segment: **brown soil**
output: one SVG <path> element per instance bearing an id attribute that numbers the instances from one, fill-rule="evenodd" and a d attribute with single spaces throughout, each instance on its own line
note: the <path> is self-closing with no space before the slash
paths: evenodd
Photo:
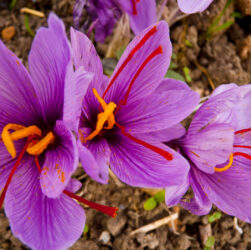
<path id="1" fill-rule="evenodd" d="M 88 249 L 92 250 L 99 249 L 105 250 L 112 249 L 124 250 L 129 249 L 157 249 L 161 250 L 168 249 L 203 249 L 203 243 L 211 232 L 215 239 L 215 249 L 239 250 L 251 249 L 251 225 L 238 221 L 239 226 L 243 229 L 243 234 L 238 233 L 234 225 L 234 218 L 224 214 L 219 220 L 210 224 L 207 216 L 198 217 L 182 209 L 175 208 L 167 209 L 163 203 L 151 211 L 145 211 L 143 207 L 144 201 L 151 196 L 141 189 L 129 187 L 123 184 L 118 186 L 112 179 L 107 186 L 96 183 L 86 176 L 81 179 L 83 183 L 82 195 L 89 200 L 119 207 L 118 216 L 114 219 L 110 218 L 89 208 L 85 208 L 89 230 L 87 234 L 77 241 L 72 250 Z M 203 96 L 210 95 L 212 88 L 209 83 L 210 78 L 215 86 L 225 83 L 234 82 L 240 84 L 246 84 L 251 82 L 251 40 L 249 35 L 251 30 L 250 16 L 244 16 L 241 20 L 237 21 L 227 30 L 219 32 L 209 41 L 205 39 L 204 34 L 215 16 L 222 10 L 227 0 L 216 0 L 205 13 L 190 16 L 174 24 L 171 28 L 171 35 L 174 51 L 177 55 L 180 74 L 184 65 L 190 68 L 192 80 L 191 87 Z M 9 27 L 14 27 L 14 36 L 9 40 L 4 42 L 27 66 L 27 58 L 33 38 L 29 34 L 24 25 L 24 15 L 19 12 L 22 7 L 28 7 L 42 11 L 47 16 L 52 11 L 62 18 L 68 31 L 72 23 L 72 10 L 75 0 L 39 0 L 35 1 L 19 0 L 11 12 L 8 8 L 10 1 L 0 0 L 0 32 Z M 21 242 L 12 235 L 7 219 L 4 214 L 3 210 L 0 210 L 0 249 L 28 249 Z M 175 222 L 175 226 L 166 225 L 145 234 L 140 234 L 130 237 L 129 235 L 131 231 L 169 215 L 175 211 L 179 211 L 179 219 Z M 34 32 L 41 26 L 46 26 L 46 19 L 33 16 L 29 16 L 29 25 Z M 117 60 L 106 60 L 102 60 L 106 68 L 113 68 Z M 228 20 L 232 13 L 237 10 L 232 6 L 226 11 L 223 20 Z M 77 179 L 84 174 L 83 170 L 79 169 L 76 174 Z M 185 46 L 186 39 L 191 43 L 192 47 Z M 106 45 L 98 46 L 104 50 L 108 49 Z"/>

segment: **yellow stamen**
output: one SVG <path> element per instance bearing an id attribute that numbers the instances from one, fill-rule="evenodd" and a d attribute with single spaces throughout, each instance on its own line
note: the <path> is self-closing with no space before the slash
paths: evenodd
<path id="1" fill-rule="evenodd" d="M 96 89 L 94 88 L 93 87 L 93 92 L 96 98 L 97 98 L 103 109 L 105 111 L 108 105 L 106 103 L 99 95 Z M 108 125 L 105 127 L 103 128 L 108 129 L 112 129 L 115 123 L 115 118 L 113 112 L 108 116 L 107 123 L 108 121 Z M 115 107 L 116 109 L 116 106 Z"/>
<path id="2" fill-rule="evenodd" d="M 38 155 L 42 153 L 48 146 L 50 144 L 54 142 L 55 137 L 52 132 L 49 132 L 48 134 L 35 144 L 36 145 L 31 144 L 28 146 L 27 151 L 30 155 Z"/>
<path id="3" fill-rule="evenodd" d="M 36 126 L 35 125 L 27 127 L 21 125 L 15 124 L 7 124 L 4 128 L 1 135 L 2 139 L 3 142 L 7 150 L 14 159 L 16 156 L 16 151 L 15 146 L 13 141 L 16 141 L 20 139 L 30 137 L 28 136 L 36 135 L 40 137 L 42 135 L 42 131 Z M 49 132 L 43 139 L 36 141 L 32 141 L 29 145 L 26 151 L 32 155 L 37 155 L 43 152 L 48 146 L 48 145 L 54 141 L 54 136 L 52 132 Z M 10 134 L 9 130 L 15 131 Z"/>
<path id="4" fill-rule="evenodd" d="M 213 169 L 217 172 L 222 172 L 227 170 L 232 166 L 234 157 L 233 158 L 233 153 L 231 153 L 229 158 L 229 162 L 228 165 L 227 165 L 222 168 L 216 168 L 216 167 Z"/>
<path id="5" fill-rule="evenodd" d="M 115 123 L 115 118 L 113 113 L 116 107 L 116 104 L 112 102 L 111 102 L 108 104 L 99 96 L 96 90 L 97 89 L 93 89 L 93 92 L 95 96 L 101 105 L 104 111 L 105 112 L 102 112 L 97 115 L 97 119 L 96 128 L 89 136 L 84 139 L 85 141 L 90 140 L 91 140 L 100 133 L 100 132 L 103 128 L 108 129 L 112 129 Z M 105 128 L 104 125 L 107 120 L 108 124 Z"/>
<path id="6" fill-rule="evenodd" d="M 17 137 L 17 134 L 15 134 L 13 133 L 17 133 L 17 132 L 12 133 L 11 135 L 8 130 L 21 131 L 24 129 L 26 129 L 24 126 L 16 124 L 10 124 L 12 123 L 8 124 L 7 124 L 4 128 L 1 135 L 3 142 L 7 150 L 14 159 L 16 156 L 16 152 L 15 147 L 13 141 L 24 137 Z M 21 136 L 22 133 L 18 133 L 18 135 Z M 14 136 L 12 135 L 14 134 Z"/>

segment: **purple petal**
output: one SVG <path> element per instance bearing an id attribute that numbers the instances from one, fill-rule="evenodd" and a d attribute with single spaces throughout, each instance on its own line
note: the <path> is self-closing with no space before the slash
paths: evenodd
<path id="1" fill-rule="evenodd" d="M 128 103 L 147 96 L 152 93 L 163 79 L 169 65 L 172 51 L 172 47 L 170 42 L 169 29 L 166 22 L 159 22 L 158 24 L 151 26 L 136 37 L 134 39 L 128 46 L 121 58 L 110 79 L 109 86 L 103 94 L 107 102 L 113 101 L 118 104 L 119 100 L 126 98 L 125 94 L 129 90 L 129 86 L 132 85 L 128 98 Z"/>
<path id="2" fill-rule="evenodd" d="M 173 206 L 177 205 L 180 201 L 183 196 L 187 191 L 189 187 L 189 182 L 188 177 L 186 180 L 179 185 L 175 186 L 169 186 L 165 188 L 165 201 L 166 205 L 170 207 Z"/>
<path id="3" fill-rule="evenodd" d="M 192 121 L 188 130 L 188 134 L 189 133 L 193 134 L 205 127 L 211 124 L 218 123 L 226 123 L 231 125 L 234 129 L 238 126 L 238 122 L 236 118 L 236 113 L 234 109 L 238 103 L 241 103 L 244 98 L 251 89 L 251 85 L 245 85 L 237 88 L 232 88 L 209 98 L 209 100 L 204 103 L 196 113 Z"/>
<path id="4" fill-rule="evenodd" d="M 203 127 L 197 134 L 189 134 L 188 132 L 184 139 L 182 139 L 182 147 L 186 154 L 193 162 L 198 168 L 205 172 L 210 173 L 214 173 L 214 167 L 218 164 L 226 162 L 233 150 L 234 132 L 233 128 L 227 124 L 212 124 L 203 129 Z"/>
<path id="5" fill-rule="evenodd" d="M 216 172 L 213 174 L 206 174 L 198 170 L 194 170 L 194 175 L 197 181 L 210 201 L 216 205 L 220 209 L 226 213 L 230 215 L 238 217 L 240 219 L 250 223 L 251 221 L 251 201 L 251 161 L 243 157 L 239 156 L 234 156 L 234 161 L 232 166 L 227 170 L 223 172 Z"/>
<path id="6" fill-rule="evenodd" d="M 159 88 L 152 94 L 144 98 L 138 99 L 137 101 L 131 102 L 121 109 L 116 117 L 117 122 L 126 127 L 132 133 L 143 133 L 152 132 L 163 129 L 171 127 L 182 121 L 184 119 L 190 114 L 199 102 L 199 95 L 195 92 L 190 89 L 186 84 L 180 81 L 172 80 L 167 79 L 161 83 Z M 170 84 L 170 87 L 167 86 Z"/>
<path id="7" fill-rule="evenodd" d="M 56 136 L 56 140 L 57 146 L 47 150 L 40 179 L 41 186 L 43 193 L 47 196 L 51 198 L 55 198 L 60 195 L 67 185 L 73 172 L 76 170 L 78 162 L 77 148 L 74 136 L 72 134 L 66 127 L 62 121 L 57 121 L 54 129 L 54 133 Z"/>
<path id="8" fill-rule="evenodd" d="M 78 141 L 79 156 L 80 158 L 81 163 L 84 169 L 89 176 L 96 181 L 103 184 L 107 184 L 108 183 L 109 167 L 110 153 L 110 149 L 105 139 L 102 139 L 97 142 L 92 142 L 88 145 L 88 149 L 86 146 L 82 145 L 81 141 Z"/>
<path id="9" fill-rule="evenodd" d="M 45 196 L 41 191 L 39 180 L 39 173 L 34 164 L 34 160 L 31 159 L 26 161 L 24 166 L 18 169 L 7 192 L 5 203 L 5 211 L 9 219 L 12 233 L 31 248 L 34 249 L 46 250 L 50 249 L 57 250 L 66 249 L 75 243 L 75 242 L 81 235 L 83 231 L 85 222 L 85 217 L 84 210 L 75 201 L 63 194 L 56 199 L 51 199 Z"/>
<path id="10" fill-rule="evenodd" d="M 130 24 L 133 31 L 136 35 L 151 25 L 157 22 L 156 7 L 156 2 L 153 0 L 148 0 L 138 1 L 140 2 L 135 1 L 136 7 L 136 12 L 134 12 L 133 8 L 132 1 L 130 1 L 118 0 L 122 8 L 126 12 L 127 12 L 130 18 Z"/>
<path id="11" fill-rule="evenodd" d="M 79 67 L 74 73 L 72 68 L 68 66 L 68 68 L 65 85 L 64 96 L 64 108 L 63 119 L 67 124 L 70 129 L 75 131 L 76 133 L 78 129 L 81 112 L 81 110 L 83 99 L 89 85 L 93 78 L 93 74 L 91 73 L 86 72 L 82 67 Z"/>
<path id="12" fill-rule="evenodd" d="M 180 8 L 182 12 L 189 14 L 197 12 L 201 12 L 205 10 L 211 4 L 213 0 L 177 0 L 178 2 L 179 8 Z"/>
<path id="13" fill-rule="evenodd" d="M 156 140 L 162 142 L 168 142 L 172 140 L 180 138 L 184 135 L 185 135 L 186 130 L 185 129 L 180 123 L 169 128 L 163 130 L 159 130 L 154 132 L 149 133 L 149 135 L 153 137 Z"/>
<path id="14" fill-rule="evenodd" d="M 194 197 L 188 201 L 181 201 L 180 204 L 186 209 L 190 211 L 194 214 L 201 216 L 209 213 L 211 209 L 212 205 L 212 203 L 204 191 L 204 187 L 201 186 L 201 182 L 197 178 L 197 172 L 204 173 L 199 170 L 195 169 L 197 168 L 192 166 L 189 175 L 189 181 L 194 194 Z"/>
<path id="15" fill-rule="evenodd" d="M 29 56 L 29 66 L 32 77 L 34 81 L 34 87 L 36 91 L 38 99 L 42 106 L 44 113 L 44 119 L 48 124 L 62 118 L 63 112 L 64 90 L 65 79 L 68 65 L 71 59 L 70 50 L 63 22 L 59 20 L 57 16 L 53 14 L 50 14 L 48 22 L 49 24 L 49 28 L 40 28 L 35 36 Z"/>
<path id="16" fill-rule="evenodd" d="M 236 83 L 231 83 L 229 84 L 223 84 L 219 86 L 214 90 L 210 96 L 210 98 L 217 95 L 229 90 L 234 88 L 238 88 L 238 85 L 234 84 Z"/>
<path id="17" fill-rule="evenodd" d="M 36 93 L 34 89 L 32 81 L 27 71 L 20 60 L 0 41 L 0 103 L 1 107 L 0 112 L 0 131 L 9 123 L 13 123 L 25 125 L 35 124 L 39 118 L 38 114 L 40 113 L 41 109 L 36 97 Z"/>
<path id="18" fill-rule="evenodd" d="M 79 23 L 82 15 L 83 9 L 85 5 L 87 0 L 76 0 L 74 5 L 73 12 L 73 19 L 74 27 L 78 29 L 79 27 Z"/>
<path id="19" fill-rule="evenodd" d="M 179 185 L 186 179 L 189 168 L 188 162 L 179 154 L 163 144 L 152 140 L 152 138 L 145 135 L 137 138 L 168 152 L 173 156 L 173 160 L 168 160 L 159 154 L 139 144 L 124 136 L 118 134 L 114 142 L 109 144 L 111 149 L 111 158 L 110 165 L 112 170 L 118 177 L 120 179 L 128 185 L 140 187 L 150 187 L 154 188 L 161 187 L 166 187 L 175 185 Z"/>

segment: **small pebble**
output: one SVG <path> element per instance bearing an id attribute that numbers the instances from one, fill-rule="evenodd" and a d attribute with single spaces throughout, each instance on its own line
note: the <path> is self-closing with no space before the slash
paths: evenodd
<path id="1" fill-rule="evenodd" d="M 2 39 L 6 41 L 7 41 L 11 40 L 14 36 L 16 32 L 15 28 L 14 26 L 10 26 L 5 28 L 4 28 L 1 33 Z"/>
<path id="2" fill-rule="evenodd" d="M 110 241 L 111 237 L 110 233 L 107 231 L 103 231 L 100 236 L 99 239 L 100 242 L 104 244 L 106 244 Z"/>

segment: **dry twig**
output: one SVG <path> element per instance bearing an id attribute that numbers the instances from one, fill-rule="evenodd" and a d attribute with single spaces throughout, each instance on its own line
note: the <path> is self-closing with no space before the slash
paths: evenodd
<path id="1" fill-rule="evenodd" d="M 142 227 L 135 230 L 130 233 L 130 236 L 132 236 L 139 233 L 146 233 L 150 231 L 154 230 L 162 226 L 167 224 L 173 220 L 179 219 L 178 218 L 178 213 L 175 213 L 171 215 L 163 218 L 147 225 Z"/>
<path id="2" fill-rule="evenodd" d="M 23 8 L 19 11 L 21 11 L 21 13 L 26 13 L 37 16 L 42 18 L 45 17 L 44 13 L 40 11 L 38 11 L 31 9 L 27 8 Z"/>

